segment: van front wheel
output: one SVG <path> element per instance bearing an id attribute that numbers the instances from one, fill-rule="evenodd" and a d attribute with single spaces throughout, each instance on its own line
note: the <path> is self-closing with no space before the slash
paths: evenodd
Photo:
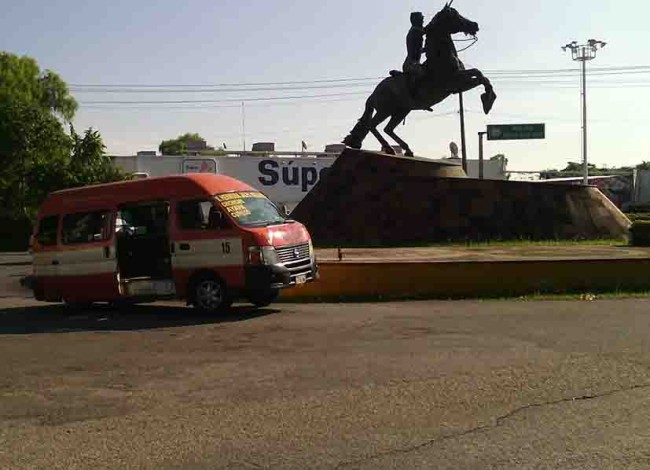
<path id="1" fill-rule="evenodd" d="M 194 283 L 193 294 L 193 304 L 199 311 L 210 314 L 217 313 L 229 307 L 231 303 L 224 283 L 215 277 L 211 276 L 207 276 L 199 279 Z"/>
<path id="2" fill-rule="evenodd" d="M 272 290 L 265 291 L 251 295 L 249 299 L 254 306 L 259 308 L 268 306 L 272 303 L 278 298 L 279 294 L 279 289 L 270 289 Z"/>

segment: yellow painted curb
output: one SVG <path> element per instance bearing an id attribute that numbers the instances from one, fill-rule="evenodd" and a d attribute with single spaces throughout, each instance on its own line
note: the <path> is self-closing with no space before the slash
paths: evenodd
<path id="1" fill-rule="evenodd" d="M 585 292 L 603 290 L 607 291 L 650 289 L 650 259 L 623 259 L 589 260 L 572 259 L 568 260 L 533 260 L 486 262 L 458 262 L 344 263 L 328 262 L 320 263 L 320 279 L 304 286 L 283 291 L 281 297 L 286 300 L 316 299 L 375 298 L 432 298 L 491 297 L 545 293 L 557 293 L 581 290 Z"/>

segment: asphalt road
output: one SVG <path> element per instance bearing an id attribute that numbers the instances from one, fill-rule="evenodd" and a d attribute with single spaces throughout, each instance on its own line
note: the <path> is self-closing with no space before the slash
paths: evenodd
<path id="1" fill-rule="evenodd" d="M 0 306 L 0 469 L 87 469 L 341 468 L 345 469 L 650 468 L 650 300 L 563 301 L 541 302 L 431 302 L 341 305 L 280 305 L 256 311 L 242 305 L 223 319 L 196 316 L 193 311 L 176 304 L 137 307 L 127 312 L 99 309 L 68 316 L 60 307 L 35 304 L 17 290 L 1 295 Z"/>
<path id="2" fill-rule="evenodd" d="M 99 308 L 70 316 L 60 307 L 35 303 L 17 281 L 31 269 L 11 254 L 0 258 L 0 469 L 100 469 L 329 468 L 333 469 L 638 468 L 650 468 L 650 300 L 620 300 L 585 302 L 432 302 L 338 305 L 280 305 L 257 311 L 241 305 L 224 318 L 200 317 L 177 303 L 145 306 L 122 312 Z"/>

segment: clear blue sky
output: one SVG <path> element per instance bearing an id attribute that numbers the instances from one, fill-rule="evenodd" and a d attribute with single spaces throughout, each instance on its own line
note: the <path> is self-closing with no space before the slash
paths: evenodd
<path id="1" fill-rule="evenodd" d="M 350 1 L 230 0 L 140 1 L 0 0 L 0 49 L 34 57 L 42 67 L 57 71 L 69 84 L 85 85 L 152 84 L 184 85 L 253 82 L 275 82 L 384 76 L 389 69 L 401 67 L 410 10 L 422 10 L 428 18 L 443 6 L 443 1 Z M 488 71 L 577 68 L 560 46 L 574 39 L 582 42 L 592 37 L 609 42 L 590 67 L 649 65 L 650 5 L 647 1 L 581 0 L 456 0 L 454 6 L 465 16 L 480 23 L 479 43 L 461 55 L 466 64 Z M 256 97 L 333 94 L 371 91 L 371 85 L 354 88 L 313 89 L 288 92 L 271 91 L 212 93 L 74 93 L 81 106 L 75 121 L 76 128 L 96 127 L 103 134 L 111 154 L 134 154 L 137 150 L 156 149 L 161 140 L 186 132 L 199 132 L 213 145 L 227 144 L 230 149 L 242 148 L 241 110 L 236 100 Z M 494 79 L 499 98 L 492 116 L 484 117 L 480 111 L 479 90 L 467 94 L 469 155 L 476 157 L 476 133 L 490 123 L 547 122 L 547 140 L 521 143 L 488 143 L 486 154 L 506 153 L 512 170 L 532 170 L 563 166 L 568 161 L 579 161 L 581 153 L 579 75 L 545 79 L 543 83 Z M 650 73 L 590 78 L 590 161 L 602 165 L 625 165 L 650 160 Z M 322 149 L 325 144 L 339 142 L 360 115 L 365 94 L 280 102 L 249 102 L 246 106 L 246 141 L 275 141 L 279 150 L 295 150 L 304 139 L 312 149 Z M 420 155 L 436 158 L 447 154 L 449 141 L 459 141 L 458 118 L 452 114 L 439 116 L 418 112 L 398 131 Z M 234 102 L 181 105 L 127 105 L 83 104 L 97 101 L 226 100 Z M 456 96 L 435 107 L 436 115 L 457 111 Z M 378 148 L 371 136 L 365 145 Z"/>

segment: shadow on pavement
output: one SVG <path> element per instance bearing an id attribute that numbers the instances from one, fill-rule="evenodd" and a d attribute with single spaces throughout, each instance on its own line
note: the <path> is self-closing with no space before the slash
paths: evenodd
<path id="1" fill-rule="evenodd" d="M 133 306 L 123 310 L 114 309 L 107 306 L 98 306 L 73 313 L 62 305 L 37 306 L 6 308 L 0 310 L 0 335 L 14 335 L 48 333 L 64 333 L 86 331 L 130 331 L 216 324 L 248 321 L 270 315 L 280 311 L 270 308 L 259 309 L 251 306 L 236 306 L 221 314 L 213 316 L 200 314 L 191 307 L 142 305 Z"/>

